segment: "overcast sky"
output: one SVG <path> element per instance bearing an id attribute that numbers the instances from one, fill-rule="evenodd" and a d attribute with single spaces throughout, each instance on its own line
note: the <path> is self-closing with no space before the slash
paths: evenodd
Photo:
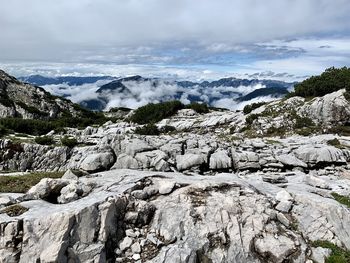
<path id="1" fill-rule="evenodd" d="M 350 66 L 350 0 L 145 0 L 0 0 L 1 11 L 0 20 L 0 66 L 16 75 L 43 72 L 50 74 L 106 74 L 125 75 L 136 74 L 150 75 L 164 74 L 181 77 L 214 78 L 218 76 L 238 75 L 296 79 L 321 72 L 328 66 Z"/>

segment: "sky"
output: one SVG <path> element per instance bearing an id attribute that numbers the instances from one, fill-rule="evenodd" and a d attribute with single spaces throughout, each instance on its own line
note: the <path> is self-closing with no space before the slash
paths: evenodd
<path id="1" fill-rule="evenodd" d="M 268 78 L 286 80 L 300 80 L 310 75 L 318 74 L 328 67 L 350 66 L 350 0 L 175 0 L 58 0 L 0 0 L 1 11 L 0 22 L 0 67 L 17 76 L 33 74 L 54 75 L 107 75 L 122 76 L 138 74 L 146 76 L 163 76 L 195 80 L 232 76 L 252 78 Z"/>

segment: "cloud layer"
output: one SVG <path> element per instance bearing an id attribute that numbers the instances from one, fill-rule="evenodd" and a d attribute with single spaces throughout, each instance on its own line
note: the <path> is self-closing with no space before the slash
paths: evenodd
<path id="1" fill-rule="evenodd" d="M 262 82 L 251 82 L 250 84 L 246 81 L 242 82 L 243 84 L 221 84 L 217 85 L 207 84 L 203 84 L 183 85 L 177 82 L 160 79 L 144 79 L 141 81 L 121 81 L 123 88 L 118 84 L 114 86 L 115 88 L 104 89 L 99 92 L 98 90 L 101 86 L 111 81 L 105 80 L 90 84 L 77 85 L 68 85 L 66 82 L 58 85 L 48 85 L 42 86 L 48 91 L 56 95 L 64 96 L 75 102 L 87 106 L 94 99 L 94 106 L 99 105 L 98 109 L 108 110 L 114 107 L 125 107 L 134 109 L 149 103 L 155 103 L 172 100 L 180 100 L 183 104 L 188 104 L 194 101 L 206 103 L 211 106 L 234 110 L 241 109 L 246 105 L 252 102 L 263 101 L 270 101 L 276 99 L 276 96 L 268 95 L 260 97 L 256 97 L 251 100 L 242 102 L 234 99 L 240 98 L 258 89 L 263 89 L 268 86 L 265 85 L 274 86 L 278 83 L 272 83 L 266 84 Z M 287 82 L 283 87 L 291 87 Z M 96 101 L 101 101 L 97 105 Z"/>
<path id="2" fill-rule="evenodd" d="M 231 72 L 242 72 L 251 74 L 272 71 L 276 74 L 289 73 L 300 76 L 318 73 L 330 65 L 349 65 L 350 37 L 350 5 L 348 0 L 265 0 L 222 0 L 218 1 L 206 0 L 197 1 L 189 0 L 99 0 L 62 0 L 58 1 L 36 0 L 27 1 L 21 0 L 0 0 L 1 7 L 0 26 L 1 37 L 0 46 L 0 60 L 8 62 L 51 62 L 93 64 L 105 64 L 113 68 L 122 65 L 154 66 L 155 71 L 160 64 L 172 68 L 176 66 L 182 68 L 194 67 L 198 69 Z"/>

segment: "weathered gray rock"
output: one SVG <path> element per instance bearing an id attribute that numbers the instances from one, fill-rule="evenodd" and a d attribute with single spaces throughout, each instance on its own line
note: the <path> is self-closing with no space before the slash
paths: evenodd
<path id="1" fill-rule="evenodd" d="M 209 167 L 210 169 L 215 170 L 229 169 L 232 168 L 232 162 L 231 157 L 229 157 L 226 151 L 220 150 L 218 151 L 217 151 L 210 156 Z"/>
<path id="2" fill-rule="evenodd" d="M 346 163 L 342 150 L 332 146 L 320 145 L 305 145 L 307 146 L 302 146 L 295 150 L 294 152 L 295 156 L 309 165 L 312 166 L 319 164 L 342 164 Z"/>
<path id="3" fill-rule="evenodd" d="M 258 254 L 268 256 L 271 260 L 271 262 L 274 262 L 279 263 L 284 261 L 286 257 L 292 254 L 297 250 L 296 246 L 292 239 L 288 237 L 283 235 L 279 235 L 275 236 L 271 234 L 267 233 L 268 234 L 263 234 L 263 237 L 255 240 L 255 250 L 256 248 Z"/>
<path id="4" fill-rule="evenodd" d="M 276 155 L 276 159 L 280 162 L 286 166 L 294 167 L 298 167 L 307 168 L 307 164 L 304 162 L 295 157 L 294 155 L 290 154 L 283 154 L 281 155 Z"/>
<path id="5" fill-rule="evenodd" d="M 333 124 L 338 125 L 342 123 L 347 123 L 350 119 L 350 107 L 349 102 L 344 96 L 345 90 L 339 90 L 339 91 L 328 94 L 322 97 L 316 98 L 304 104 L 298 111 L 301 115 L 306 116 L 310 118 L 318 123 L 323 124 Z"/>
<path id="6" fill-rule="evenodd" d="M 314 176 L 310 174 L 305 176 L 304 181 L 305 183 L 314 187 L 320 188 L 323 189 L 331 189 L 329 184 L 324 180 L 318 177 Z"/>
<path id="7" fill-rule="evenodd" d="M 139 169 L 139 165 L 137 161 L 134 157 L 131 156 L 126 154 L 122 154 L 120 155 L 119 155 L 116 162 L 113 166 L 112 169 Z"/>
<path id="8" fill-rule="evenodd" d="M 62 177 L 62 179 L 71 180 L 78 180 L 78 176 L 70 169 L 66 171 Z"/>
<path id="9" fill-rule="evenodd" d="M 261 167 L 260 163 L 259 162 L 259 157 L 256 153 L 247 151 L 237 152 L 236 150 L 232 149 L 232 156 L 234 168 L 239 170 L 252 169 L 260 169 Z"/>
<path id="10" fill-rule="evenodd" d="M 159 189 L 158 187 L 159 194 L 163 194 L 162 195 L 171 193 L 175 186 L 175 181 L 161 180 L 162 181 L 158 181 L 158 185 Z"/>
<path id="11" fill-rule="evenodd" d="M 329 249 L 318 247 L 316 248 L 312 248 L 312 260 L 317 263 L 324 263 L 327 257 L 328 258 L 330 256 L 332 251 Z"/>
<path id="12" fill-rule="evenodd" d="M 285 176 L 284 174 L 274 173 L 265 173 L 267 174 L 263 174 L 262 177 L 263 181 L 275 184 L 280 183 L 287 183 L 288 181 Z"/>
<path id="13" fill-rule="evenodd" d="M 94 172 L 106 170 L 110 168 L 114 163 L 115 161 L 115 157 L 113 152 L 106 152 L 102 153 L 97 153 L 89 155 L 82 161 L 79 168 L 85 171 L 90 172 Z"/>
<path id="14" fill-rule="evenodd" d="M 219 174 L 215 176 L 187 176 L 177 173 L 164 173 L 124 170 L 115 170 L 99 173 L 100 176 L 79 177 L 79 181 L 68 180 L 68 185 L 61 189 L 60 193 L 77 193 L 78 185 L 95 185 L 86 196 L 71 202 L 58 205 L 41 200 L 34 200 L 22 202 L 29 210 L 18 217 L 11 218 L 0 213 L 0 255 L 9 262 L 27 262 L 35 262 L 39 259 L 44 262 L 108 262 L 112 257 L 107 251 L 115 251 L 120 262 L 129 258 L 147 258 L 153 262 L 172 262 L 199 258 L 215 262 L 227 262 L 233 259 L 237 262 L 263 262 L 267 256 L 273 262 L 281 262 L 286 259 L 292 262 L 305 262 L 310 255 L 305 240 L 327 240 L 349 248 L 350 233 L 346 226 L 350 224 L 350 211 L 333 199 L 310 193 L 307 185 L 303 184 L 303 173 L 295 173 L 283 190 L 278 186 L 257 180 L 257 174 L 238 176 L 234 174 Z M 133 195 L 135 191 L 152 193 L 152 197 L 144 200 L 135 199 Z M 284 202 L 293 202 L 292 208 L 287 212 L 279 212 L 277 206 Z M 159 195 L 150 188 L 158 189 L 165 182 L 169 183 L 163 192 L 167 195 Z M 61 184 L 63 179 L 56 179 L 57 183 L 49 182 L 50 187 Z M 292 228 L 289 215 L 296 221 L 297 229 Z M 43 182 L 33 189 L 42 189 Z M 151 259 L 149 252 L 151 247 L 153 252 Z M 345 182 L 343 187 L 347 187 L 349 183 Z M 123 232 L 125 225 L 128 231 Z M 177 186 L 174 192 L 174 182 Z"/>
<path id="15" fill-rule="evenodd" d="M 205 155 L 201 154 L 186 154 L 184 155 L 180 155 L 176 156 L 176 161 L 177 169 L 180 171 L 187 170 L 193 167 L 199 166 L 206 163 L 207 162 L 206 158 L 207 159 Z"/>

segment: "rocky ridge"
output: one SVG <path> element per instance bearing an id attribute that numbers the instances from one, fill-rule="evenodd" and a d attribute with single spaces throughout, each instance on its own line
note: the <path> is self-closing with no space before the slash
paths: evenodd
<path id="1" fill-rule="evenodd" d="M 20 82 L 15 78 L 0 70 L 0 118 L 13 117 L 17 117 L 25 119 L 45 119 L 61 117 L 67 115 L 73 117 L 78 117 L 82 115 L 82 110 L 78 108 L 75 104 L 68 100 L 54 96 L 47 92 L 43 88 Z"/>

